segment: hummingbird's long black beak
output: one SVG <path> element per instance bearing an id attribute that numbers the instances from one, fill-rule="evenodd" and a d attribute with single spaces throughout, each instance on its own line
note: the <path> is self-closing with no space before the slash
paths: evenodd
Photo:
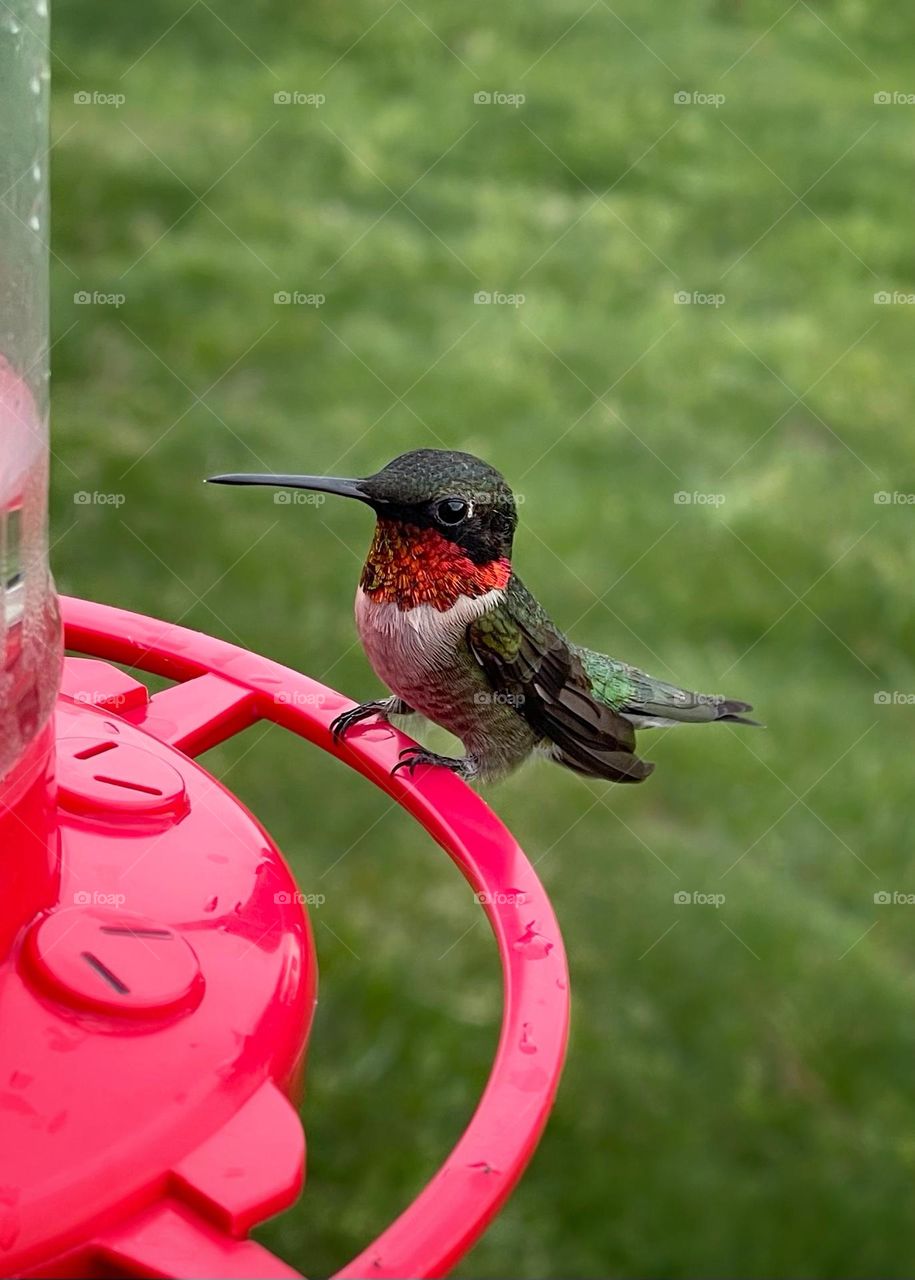
<path id="1" fill-rule="evenodd" d="M 353 498 L 367 503 L 371 505 L 373 501 L 363 486 L 364 482 L 357 479 L 321 476 L 244 473 L 231 473 L 206 477 L 206 483 L 237 485 L 264 485 L 278 487 L 304 489 Z"/>

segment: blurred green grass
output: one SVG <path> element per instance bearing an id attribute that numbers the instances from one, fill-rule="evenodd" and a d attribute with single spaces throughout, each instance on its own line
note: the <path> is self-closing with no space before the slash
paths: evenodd
<path id="1" fill-rule="evenodd" d="M 568 1067 L 546 1138 L 520 1188 L 459 1276 L 911 1276 L 914 1266 L 913 932 L 910 909 L 873 904 L 874 891 L 910 890 L 910 706 L 874 704 L 876 690 L 912 692 L 912 507 L 874 502 L 875 491 L 914 491 L 912 306 L 874 304 L 875 291 L 915 293 L 909 194 L 912 106 L 874 104 L 875 92 L 907 91 L 915 14 L 898 2 L 607 4 L 355 4 L 158 0 L 139 7 L 78 0 L 55 10 L 54 227 L 54 562 L 60 589 L 181 621 L 259 650 L 362 698 L 378 688 L 354 642 L 350 603 L 370 521 L 361 509 L 274 506 L 267 494 L 203 490 L 201 476 L 226 468 L 368 472 L 408 447 L 444 445 L 478 452 L 503 469 L 524 499 L 515 563 L 573 637 L 690 684 L 753 700 L 768 731 L 686 729 L 646 742 L 659 771 L 645 788 L 612 790 L 536 764 L 487 796 L 537 863 L 564 927 L 573 977 L 574 1015 Z M 494 951 L 468 890 L 430 841 L 373 789 L 317 753 L 260 726 L 207 760 L 270 826 L 306 890 L 327 895 L 315 919 L 322 983 L 304 1106 L 311 1165 L 304 1199 L 259 1235 L 307 1274 L 327 1274 L 363 1246 L 418 1190 L 467 1121 L 493 1053 L 500 1005 Z M 675 891 L 725 893 L 722 908 L 674 905 Z M 525 294 L 522 307 L 474 305 L 475 290 Z M 526 94 L 522 107 L 474 104 L 479 90 Z M 325 294 L 323 307 L 274 304 L 276 291 Z M 324 106 L 275 105 L 276 92 L 324 93 Z M 122 307 L 75 304 L 76 291 L 125 294 Z M 125 94 L 123 107 L 75 104 L 78 91 Z M 123 506 L 74 503 L 76 490 L 124 494 Z M 678 291 L 725 294 L 723 306 L 674 303 Z M 674 103 L 679 91 L 725 95 L 721 106 Z M 722 504 L 674 502 L 675 492 L 725 495 Z"/>

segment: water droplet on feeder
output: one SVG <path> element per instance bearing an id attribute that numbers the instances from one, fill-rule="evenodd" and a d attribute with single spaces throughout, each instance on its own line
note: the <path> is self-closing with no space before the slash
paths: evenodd
<path id="1" fill-rule="evenodd" d="M 536 921 L 532 921 L 527 927 L 525 931 L 513 944 L 513 949 L 524 954 L 527 959 L 542 959 L 547 957 L 555 945 L 535 929 Z"/>

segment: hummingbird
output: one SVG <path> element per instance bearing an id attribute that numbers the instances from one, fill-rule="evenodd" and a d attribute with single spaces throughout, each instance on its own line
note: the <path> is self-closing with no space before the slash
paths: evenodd
<path id="1" fill-rule="evenodd" d="M 392 772 L 427 765 L 443 766 L 465 780 L 491 781 L 507 774 L 536 752 L 577 773 L 620 783 L 641 783 L 655 768 L 636 754 L 636 730 L 717 721 L 756 725 L 742 713 L 753 710 L 749 703 L 689 691 L 658 679 L 630 664 L 571 642 L 514 572 L 512 553 L 518 515 L 514 495 L 500 472 L 471 453 L 422 448 L 400 455 L 374 474 L 361 479 L 289 474 L 226 474 L 209 477 L 210 483 L 277 486 L 340 495 L 370 506 L 377 522 L 356 594 L 355 617 L 360 640 L 375 674 L 391 692 L 390 696 L 364 702 L 338 716 L 330 727 L 335 741 L 364 719 L 420 714 L 460 739 L 466 754 L 451 758 L 415 745 L 403 750 Z"/>

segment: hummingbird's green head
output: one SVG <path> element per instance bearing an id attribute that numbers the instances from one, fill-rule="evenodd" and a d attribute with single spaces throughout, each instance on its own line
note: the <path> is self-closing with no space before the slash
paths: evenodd
<path id="1" fill-rule="evenodd" d="M 375 474 L 360 482 L 379 519 L 421 530 L 432 530 L 457 547 L 474 563 L 481 564 L 510 555 L 517 518 L 513 494 L 501 474 L 493 467 L 471 454 L 423 448 L 400 455 Z"/>
<path id="2" fill-rule="evenodd" d="M 362 588 L 375 598 L 409 608 L 418 603 L 428 603 L 447 609 L 462 595 L 477 595 L 506 586 L 517 516 L 514 495 L 499 471 L 472 454 L 447 450 L 419 449 L 402 454 L 373 475 L 359 479 L 311 476 L 234 474 L 209 477 L 211 483 L 260 484 L 306 489 L 354 498 L 374 508 L 379 522 L 363 573 Z"/>

